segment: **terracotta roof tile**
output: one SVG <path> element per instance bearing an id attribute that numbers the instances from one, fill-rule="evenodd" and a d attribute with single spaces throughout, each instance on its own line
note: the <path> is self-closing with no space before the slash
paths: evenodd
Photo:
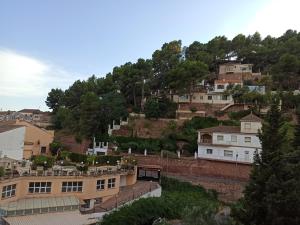
<path id="1" fill-rule="evenodd" d="M 252 113 L 250 114 L 249 114 L 246 116 L 240 119 L 240 121 L 245 122 L 262 122 L 262 119 Z"/>
<path id="2" fill-rule="evenodd" d="M 214 132 L 227 133 L 240 133 L 240 127 L 238 126 L 225 126 L 221 125 L 221 126 L 212 127 L 208 128 L 200 129 L 199 132 L 205 132 L 210 133 Z"/>

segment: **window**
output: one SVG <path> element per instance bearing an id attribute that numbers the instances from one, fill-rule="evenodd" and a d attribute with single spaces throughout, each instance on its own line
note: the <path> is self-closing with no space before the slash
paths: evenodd
<path id="1" fill-rule="evenodd" d="M 217 141 L 223 141 L 224 139 L 223 135 L 217 135 Z"/>
<path id="2" fill-rule="evenodd" d="M 200 100 L 203 100 L 203 96 L 200 96 Z"/>
<path id="3" fill-rule="evenodd" d="M 231 142 L 237 142 L 237 136 L 236 135 L 232 135 L 231 138 Z"/>
<path id="4" fill-rule="evenodd" d="M 2 191 L 2 199 L 7 198 L 14 197 L 16 192 L 16 184 L 12 184 L 12 185 L 3 186 Z"/>
<path id="5" fill-rule="evenodd" d="M 206 152 L 208 154 L 212 154 L 213 153 L 213 149 L 207 149 Z"/>
<path id="6" fill-rule="evenodd" d="M 47 147 L 43 146 L 41 148 L 41 154 L 46 154 L 46 148 Z"/>
<path id="7" fill-rule="evenodd" d="M 115 186 L 116 178 L 112 178 L 108 179 L 108 188 L 115 188 Z"/>
<path id="8" fill-rule="evenodd" d="M 244 128 L 247 129 L 251 129 L 251 123 L 247 122 L 244 124 Z"/>
<path id="9" fill-rule="evenodd" d="M 251 137 L 245 137 L 244 139 L 245 143 L 251 143 Z"/>
<path id="10" fill-rule="evenodd" d="M 224 85 L 217 85 L 217 89 L 224 89 Z"/>
<path id="11" fill-rule="evenodd" d="M 97 180 L 97 182 L 96 189 L 99 190 L 104 190 L 105 188 L 105 180 Z"/>
<path id="12" fill-rule="evenodd" d="M 210 95 L 207 96 L 208 100 L 212 100 L 212 96 Z"/>
<path id="13" fill-rule="evenodd" d="M 50 193 L 51 191 L 51 182 L 31 182 L 30 181 L 29 186 L 28 192 L 31 193 Z"/>
<path id="14" fill-rule="evenodd" d="M 83 182 L 81 181 L 75 181 L 71 182 L 63 182 L 62 185 L 62 192 L 82 192 L 82 190 Z"/>
<path id="15" fill-rule="evenodd" d="M 224 150 L 224 157 L 233 157 L 233 151 L 228 150 Z"/>

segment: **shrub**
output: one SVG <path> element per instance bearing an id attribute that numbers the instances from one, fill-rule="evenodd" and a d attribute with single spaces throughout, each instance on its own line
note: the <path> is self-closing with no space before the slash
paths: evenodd
<path id="1" fill-rule="evenodd" d="M 72 152 L 69 154 L 69 158 L 72 162 L 79 163 L 83 162 L 86 163 L 87 161 L 87 155 L 76 153 Z"/>
<path id="2" fill-rule="evenodd" d="M 55 159 L 52 157 L 50 157 L 42 155 L 37 155 L 39 156 L 33 156 L 33 165 L 34 167 L 39 166 L 45 166 L 47 168 L 51 168 L 53 166 Z"/>
<path id="3" fill-rule="evenodd" d="M 235 120 L 239 120 L 243 117 L 247 115 L 252 111 L 248 110 L 240 110 L 242 111 L 234 112 L 229 112 L 228 114 L 230 119 Z"/>
<path id="4" fill-rule="evenodd" d="M 52 155 L 56 155 L 58 151 L 58 150 L 62 148 L 62 144 L 60 142 L 54 141 L 51 143 L 50 144 L 50 150 Z"/>
<path id="5" fill-rule="evenodd" d="M 162 177 L 162 183 L 161 183 L 163 191 L 162 196 L 158 198 L 153 198 L 141 199 L 119 209 L 118 210 L 104 216 L 101 225 L 133 225 L 131 224 L 140 225 L 146 225 L 151 224 L 159 218 L 174 219 L 181 219 L 185 217 L 183 212 L 194 207 L 198 207 L 204 209 L 208 208 L 215 212 L 218 207 L 217 199 L 211 194 L 207 192 L 201 186 L 194 186 L 187 182 L 183 182 L 173 179 Z"/>

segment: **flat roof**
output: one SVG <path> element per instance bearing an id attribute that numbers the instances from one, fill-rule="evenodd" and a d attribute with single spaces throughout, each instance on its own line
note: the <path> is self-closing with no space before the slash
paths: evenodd
<path id="1" fill-rule="evenodd" d="M 69 212 L 64 212 L 50 213 L 33 215 L 23 216 L 19 216 L 3 218 L 5 221 L 11 225 L 63 225 L 81 225 L 94 224 L 98 222 L 98 218 L 101 218 L 105 213 L 90 214 L 86 214 L 84 215 L 79 213 L 81 212 L 77 211 L 73 211 L 71 212 L 67 211 Z"/>

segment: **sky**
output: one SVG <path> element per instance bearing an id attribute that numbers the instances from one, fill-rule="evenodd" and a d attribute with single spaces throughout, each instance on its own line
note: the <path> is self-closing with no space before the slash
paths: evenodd
<path id="1" fill-rule="evenodd" d="M 19 110 L 25 108 L 38 108 L 42 110 L 48 110 L 45 101 L 48 92 L 53 88 L 67 89 L 75 80 L 85 79 L 94 74 L 99 77 L 103 77 L 115 67 L 130 61 L 134 62 L 139 58 L 151 58 L 152 53 L 164 43 L 174 40 L 182 40 L 183 45 L 187 46 L 194 41 L 206 42 L 218 35 L 224 35 L 231 39 L 240 32 L 246 35 L 252 34 L 257 31 L 264 37 L 269 34 L 276 37 L 280 36 L 288 29 L 300 30 L 300 15 L 298 11 L 300 4 L 300 0 L 155 0 L 25 0 L 0 0 L 0 110 Z"/>

